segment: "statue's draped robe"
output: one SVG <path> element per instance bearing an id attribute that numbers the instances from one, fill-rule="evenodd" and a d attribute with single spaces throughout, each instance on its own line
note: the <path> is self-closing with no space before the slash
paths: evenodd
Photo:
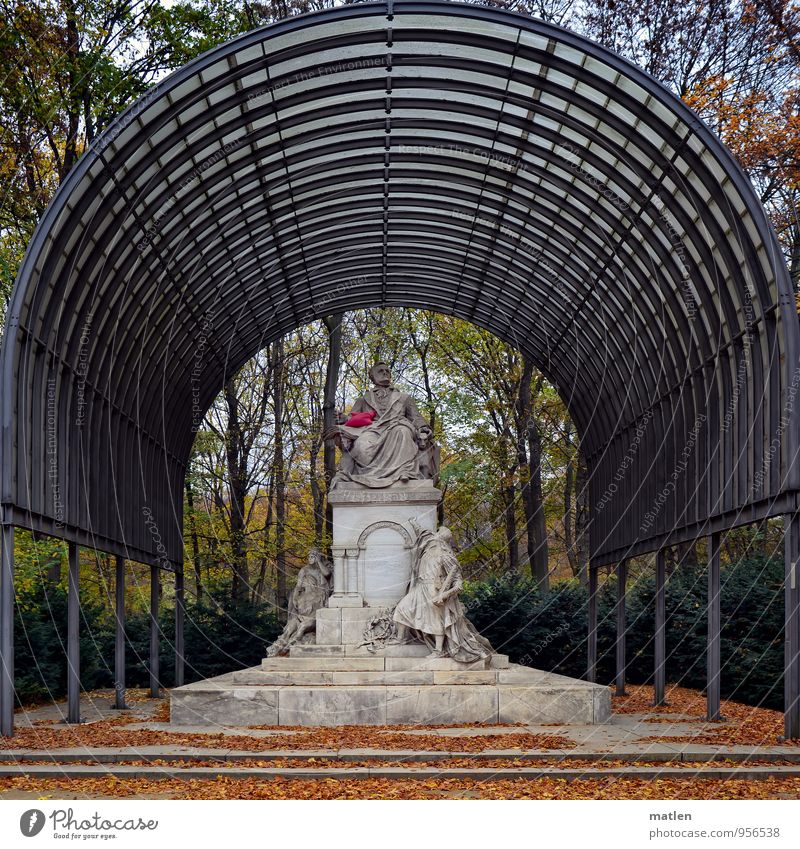
<path id="1" fill-rule="evenodd" d="M 287 622 L 282 633 L 268 649 L 267 656 L 287 655 L 290 646 L 303 640 L 316 626 L 316 611 L 326 606 L 331 592 L 330 577 L 323 574 L 318 564 L 310 564 L 303 567 L 298 574 L 297 582 L 289 597 L 287 609 Z"/>
<path id="2" fill-rule="evenodd" d="M 460 589 L 462 584 L 460 569 L 451 545 L 435 534 L 425 530 L 421 536 L 407 594 L 398 602 L 393 614 L 394 621 L 411 629 L 433 649 L 436 636 L 444 636 L 443 650 L 446 655 L 461 662 L 474 662 L 493 653 L 492 645 L 480 635 L 469 620 L 456 592 L 439 605 L 433 601 L 444 590 L 455 588 Z"/>
<path id="3" fill-rule="evenodd" d="M 326 606 L 331 591 L 329 578 L 325 577 L 317 566 L 307 566 L 301 569 L 294 589 L 291 594 L 288 605 L 288 614 L 290 618 L 296 616 L 303 620 L 315 618 L 317 610 Z"/>
<path id="4" fill-rule="evenodd" d="M 411 397 L 406 393 L 392 387 L 371 389 L 353 405 L 352 412 L 374 411 L 376 416 L 371 425 L 359 428 L 338 425 L 345 447 L 343 461 L 336 478 L 340 480 L 351 480 L 372 488 L 384 488 L 402 479 L 415 480 L 421 477 L 418 466 L 419 449 L 416 439 L 418 428 L 428 426 Z"/>

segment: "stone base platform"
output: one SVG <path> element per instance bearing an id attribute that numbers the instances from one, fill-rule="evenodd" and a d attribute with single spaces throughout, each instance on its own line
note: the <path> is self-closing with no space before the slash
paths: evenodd
<path id="1" fill-rule="evenodd" d="M 266 658 L 259 667 L 228 674 L 172 690 L 171 699 L 171 724 L 180 725 L 252 726 L 257 725 L 289 726 L 501 724 L 602 723 L 610 717 L 610 690 L 605 687 L 509 663 L 506 656 L 497 654 L 469 666 L 446 658 L 429 658 L 425 645 L 393 646 L 371 653 L 354 645 L 306 645 L 292 648 L 289 657 Z"/>

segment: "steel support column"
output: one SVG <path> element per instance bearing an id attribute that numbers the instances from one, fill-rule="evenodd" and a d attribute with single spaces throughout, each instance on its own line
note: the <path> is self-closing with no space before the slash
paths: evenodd
<path id="1" fill-rule="evenodd" d="M 9 737 L 13 736 L 15 699 L 14 692 L 14 564 L 14 527 L 10 525 L 3 525 L 1 530 L 0 551 L 0 735 Z"/>
<path id="2" fill-rule="evenodd" d="M 116 561 L 116 623 L 115 646 L 115 708 L 121 710 L 127 709 L 126 700 L 126 672 L 125 653 L 126 631 L 125 594 L 125 558 L 117 556 Z"/>
<path id="3" fill-rule="evenodd" d="M 654 705 L 659 706 L 665 704 L 665 623 L 666 616 L 665 593 L 665 551 L 662 547 L 656 554 L 656 578 L 655 611 L 654 658 Z"/>
<path id="4" fill-rule="evenodd" d="M 160 573 L 157 565 L 151 565 L 150 569 L 151 587 L 150 626 L 150 696 L 157 699 L 160 695 L 159 670 L 159 605 Z"/>
<path id="5" fill-rule="evenodd" d="M 800 513 L 795 513 L 784 516 L 785 591 L 785 616 L 784 705 L 785 717 L 784 736 L 788 739 L 800 739 L 800 587 L 798 581 L 798 570 L 800 566 Z"/>
<path id="6" fill-rule="evenodd" d="M 80 617 L 79 585 L 80 561 L 80 548 L 76 543 L 70 542 L 68 548 L 69 571 L 68 580 L 67 652 L 67 722 L 74 724 L 80 723 L 80 645 L 79 641 Z"/>
<path id="7" fill-rule="evenodd" d="M 597 621 L 598 617 L 597 612 L 598 570 L 590 565 L 589 568 L 589 602 L 588 619 L 587 680 L 590 682 L 596 682 L 597 662 Z"/>
<path id="8" fill-rule="evenodd" d="M 721 684 L 720 643 L 721 621 L 720 592 L 720 549 L 721 537 L 720 533 L 714 533 L 709 537 L 708 560 L 708 596 L 707 629 L 707 718 L 711 720 L 720 720 Z"/>
<path id="9" fill-rule="evenodd" d="M 617 580 L 616 616 L 616 674 L 615 679 L 616 695 L 625 695 L 626 649 L 626 595 L 627 573 L 627 560 L 621 560 L 616 566 Z"/>
<path id="10" fill-rule="evenodd" d="M 181 569 L 175 572 L 175 593 L 176 597 L 175 606 L 175 676 L 174 685 L 178 687 L 183 686 L 185 661 L 184 654 L 185 648 L 184 635 L 185 603 L 184 580 L 184 573 Z"/>

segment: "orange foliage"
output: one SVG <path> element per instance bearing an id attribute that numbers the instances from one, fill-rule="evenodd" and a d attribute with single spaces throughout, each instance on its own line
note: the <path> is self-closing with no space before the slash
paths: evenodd
<path id="1" fill-rule="evenodd" d="M 778 711 L 744 705 L 733 701 L 723 700 L 720 705 L 724 722 L 702 722 L 700 735 L 681 737 L 649 737 L 645 741 L 682 742 L 694 742 L 700 744 L 760 746 L 776 746 L 784 730 L 784 715 Z M 612 697 L 612 709 L 615 713 L 682 714 L 702 721 L 706 715 L 706 702 L 703 692 L 675 686 L 666 691 L 667 705 L 658 707 L 653 706 L 653 688 L 649 686 L 629 686 L 627 697 Z M 783 745 L 790 746 L 799 745 L 800 741 L 783 741 Z"/>
<path id="2" fill-rule="evenodd" d="M 597 779 L 523 779 L 482 781 L 458 779 L 312 779 L 234 779 L 222 775 L 212 780 L 163 779 L 159 780 L 105 778 L 101 779 L 49 780 L 22 778 L 0 779 L 0 794 L 11 791 L 36 792 L 54 799 L 65 793 L 89 797 L 127 798 L 131 797 L 189 799 L 542 799 L 753 799 L 800 798 L 800 778 L 767 779 L 763 780 L 675 778 L 651 780 L 612 777 Z"/>
<path id="3" fill-rule="evenodd" d="M 684 101 L 714 128 L 745 169 L 751 173 L 779 169 L 782 177 L 790 187 L 797 188 L 800 184 L 800 120 L 796 108 L 798 92 L 794 90 L 787 91 L 782 103 L 774 104 L 766 93 L 758 91 L 738 91 L 734 79 L 712 76 L 684 95 Z"/>
<path id="4" fill-rule="evenodd" d="M 38 726 L 18 729 L 13 738 L 0 738 L 0 749 L 51 750 L 76 747 L 95 748 L 138 747 L 160 745 L 192 746 L 198 748 L 232 749 L 240 751 L 301 750 L 377 749 L 476 752 L 492 749 L 571 749 L 576 744 L 567 738 L 549 733 L 533 734 L 529 733 L 491 734 L 472 736 L 441 736 L 405 733 L 397 727 L 362 727 L 358 726 L 302 728 L 292 735 L 269 736 L 227 735 L 220 733 L 184 733 L 143 729 L 129 729 L 124 726 L 138 720 L 130 716 L 71 727 Z M 420 730 L 419 726 L 408 726 L 406 730 Z"/>

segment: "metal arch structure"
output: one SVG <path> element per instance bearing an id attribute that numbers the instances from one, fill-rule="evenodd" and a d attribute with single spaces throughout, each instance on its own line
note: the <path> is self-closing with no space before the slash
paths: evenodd
<path id="1" fill-rule="evenodd" d="M 590 474 L 592 604 L 596 605 L 596 568 L 648 552 L 686 541 L 775 515 L 787 516 L 787 733 L 799 737 L 798 682 L 798 414 L 793 403 L 800 376 L 800 335 L 792 287 L 775 235 L 749 181 L 721 143 L 685 105 L 647 74 L 604 48 L 559 27 L 500 10 L 445 2 L 387 2 L 347 6 L 281 21 L 213 49 L 155 86 L 114 121 L 69 174 L 41 221 L 21 267 L 8 312 L 2 351 L 2 434 L 0 445 L 3 539 L 3 733 L 11 733 L 13 527 L 23 527 L 163 568 L 182 574 L 182 492 L 194 429 L 226 378 L 270 340 L 322 315 L 359 308 L 401 305 L 441 311 L 472 321 L 528 353 L 558 389 L 579 431 Z M 624 593 L 617 614 L 624 626 Z"/>

